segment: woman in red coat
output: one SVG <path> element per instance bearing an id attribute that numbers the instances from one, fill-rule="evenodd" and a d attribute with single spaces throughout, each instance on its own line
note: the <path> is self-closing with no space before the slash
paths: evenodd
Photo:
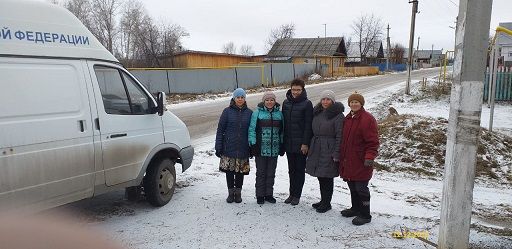
<path id="1" fill-rule="evenodd" d="M 349 187 L 351 196 L 351 208 L 341 211 L 342 216 L 347 217 L 356 217 L 351 221 L 355 225 L 362 225 L 371 222 L 370 207 L 370 194 L 368 186 L 369 181 L 372 177 L 374 160 L 378 153 L 379 141 L 377 123 L 374 117 L 364 109 L 364 97 L 357 92 L 349 96 L 348 103 L 351 110 L 345 119 L 343 129 L 343 140 L 341 144 L 340 154 L 340 175 L 347 183 Z"/>

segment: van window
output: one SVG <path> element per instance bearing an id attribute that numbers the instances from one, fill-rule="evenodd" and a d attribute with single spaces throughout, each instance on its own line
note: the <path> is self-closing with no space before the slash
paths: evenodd
<path id="1" fill-rule="evenodd" d="M 151 107 L 149 104 L 150 102 L 147 96 L 137 83 L 129 76 L 126 73 L 122 72 L 123 78 L 127 88 L 130 97 L 132 108 L 132 114 L 147 114 L 151 113 Z"/>
<path id="2" fill-rule="evenodd" d="M 150 114 L 152 109 L 148 97 L 136 82 L 125 73 L 114 68 L 96 65 L 94 68 L 96 74 L 103 100 L 105 112 L 109 114 L 124 115 L 133 115 Z"/>
<path id="3" fill-rule="evenodd" d="M 62 117 L 63 114 L 75 115 L 80 113 L 82 109 L 81 93 L 80 86 L 81 82 L 79 77 L 80 71 L 72 64 L 62 64 L 62 62 L 49 61 L 44 63 L 38 61 L 34 62 L 20 62 L 2 61 L 0 64 L 0 97 L 2 105 L 0 105 L 0 124 L 4 118 L 24 117 L 22 119 L 28 119 L 39 118 L 44 115 L 51 115 L 55 117 Z"/>

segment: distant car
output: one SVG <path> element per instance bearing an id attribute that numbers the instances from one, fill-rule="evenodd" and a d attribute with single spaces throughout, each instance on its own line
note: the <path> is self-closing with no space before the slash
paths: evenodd
<path id="1" fill-rule="evenodd" d="M 142 189 L 151 205 L 162 206 L 169 202 L 173 195 L 176 181 L 175 163 L 180 163 L 183 172 L 191 166 L 194 152 L 187 127 L 180 119 L 166 109 L 165 93 L 159 93 L 156 99 L 98 41 L 76 17 L 64 8 L 44 2 L 16 0 L 1 0 L 0 5 L 0 208 L 29 208 L 37 210 L 53 207 L 121 188 L 127 188 L 132 195 Z"/>

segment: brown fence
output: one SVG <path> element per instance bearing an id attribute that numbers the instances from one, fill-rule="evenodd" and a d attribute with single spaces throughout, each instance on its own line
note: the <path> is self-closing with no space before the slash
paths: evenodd
<path id="1" fill-rule="evenodd" d="M 363 66 L 365 67 L 344 67 L 344 76 L 358 76 L 373 75 L 377 75 L 379 72 L 379 67 L 367 66 Z"/>

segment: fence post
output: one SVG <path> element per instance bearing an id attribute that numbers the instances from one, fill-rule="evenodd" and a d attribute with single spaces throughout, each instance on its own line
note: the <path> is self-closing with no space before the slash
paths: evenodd
<path id="1" fill-rule="evenodd" d="M 239 84 L 238 80 L 237 69 L 238 68 L 234 67 L 235 76 L 236 88 L 234 89 L 239 88 Z"/>
<path id="2" fill-rule="evenodd" d="M 168 94 L 171 94 L 170 81 L 169 76 L 169 72 L 168 70 L 164 70 L 166 71 L 167 82 L 168 90 Z"/>

